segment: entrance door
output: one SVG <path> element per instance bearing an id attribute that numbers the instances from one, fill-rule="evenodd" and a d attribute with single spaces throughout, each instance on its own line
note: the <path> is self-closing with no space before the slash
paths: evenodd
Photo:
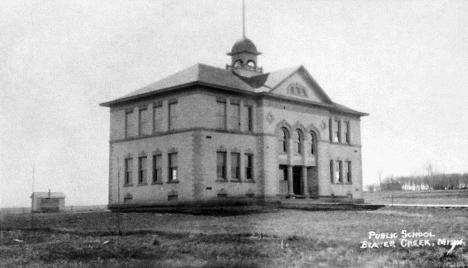
<path id="1" fill-rule="evenodd" d="M 301 176 L 301 167 L 293 167 L 293 193 L 296 195 L 302 195 L 303 193 L 302 189 Z"/>
<path id="2" fill-rule="evenodd" d="M 279 165 L 278 175 L 279 179 L 279 194 L 282 195 L 286 195 L 288 194 L 288 190 L 287 171 L 287 166 L 285 165 Z"/>
<path id="3" fill-rule="evenodd" d="M 308 167 L 307 169 L 307 172 L 309 192 L 310 196 L 313 197 L 317 198 L 319 195 L 318 173 L 318 170 L 316 166 L 312 167 Z"/>

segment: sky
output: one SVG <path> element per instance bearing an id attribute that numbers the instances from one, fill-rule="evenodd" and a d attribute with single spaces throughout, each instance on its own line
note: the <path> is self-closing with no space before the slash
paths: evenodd
<path id="1" fill-rule="evenodd" d="M 44 0 L 40 1 L 1 1 L 0 6 L 0 160 L 0 207 L 29 206 L 34 177 L 34 191 L 61 191 L 66 193 L 66 205 L 103 205 L 108 201 L 109 109 L 98 104 L 114 99 L 197 63 L 202 63 L 223 68 L 230 60 L 226 53 L 242 35 L 242 1 L 137 0 L 101 1 L 88 0 L 64 1 Z M 398 176 L 424 174 L 426 165 L 431 164 L 438 173 L 468 173 L 468 0 L 439 1 L 383 0 L 378 1 L 316 0 L 246 0 L 246 34 L 263 54 L 259 58 L 259 64 L 267 72 L 302 64 L 335 102 L 371 114 L 361 121 L 364 184 L 377 183 L 379 170 L 384 176 Z"/>

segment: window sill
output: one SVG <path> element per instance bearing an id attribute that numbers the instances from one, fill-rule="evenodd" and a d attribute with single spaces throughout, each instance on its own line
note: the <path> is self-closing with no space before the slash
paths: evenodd
<path id="1" fill-rule="evenodd" d="M 354 146 L 354 145 L 353 143 L 345 142 L 330 141 L 330 144 L 341 145 L 350 146 Z"/>
<path id="2" fill-rule="evenodd" d="M 351 183 L 344 183 L 338 182 L 340 183 L 332 183 L 332 185 L 341 185 L 348 186 L 353 184 Z"/>
<path id="3" fill-rule="evenodd" d="M 132 187 L 135 185 L 131 184 L 124 184 L 123 187 Z"/>
<path id="4" fill-rule="evenodd" d="M 256 181 L 252 179 L 248 180 L 245 180 L 242 182 L 247 183 L 255 183 Z"/>
<path id="5" fill-rule="evenodd" d="M 172 181 L 168 181 L 167 184 L 175 184 L 179 183 L 179 180 L 170 180 Z"/>
<path id="6" fill-rule="evenodd" d="M 149 184 L 145 182 L 141 182 L 143 183 L 138 183 L 137 187 L 138 186 L 146 186 Z"/>
<path id="7" fill-rule="evenodd" d="M 233 180 L 228 181 L 231 182 L 236 183 L 240 183 L 243 182 L 239 179 L 235 179 Z"/>
<path id="8" fill-rule="evenodd" d="M 229 182 L 225 179 L 219 178 L 214 182 L 220 182 L 224 183 Z"/>
<path id="9" fill-rule="evenodd" d="M 154 182 L 150 185 L 161 185 L 164 183 L 162 182 Z"/>

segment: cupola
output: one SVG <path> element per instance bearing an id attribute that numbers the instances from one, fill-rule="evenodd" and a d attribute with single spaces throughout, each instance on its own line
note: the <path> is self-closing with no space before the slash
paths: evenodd
<path id="1" fill-rule="evenodd" d="M 262 73 L 262 68 L 258 67 L 257 62 L 257 56 L 261 54 L 257 49 L 254 43 L 248 38 L 245 37 L 237 41 L 236 41 L 231 50 L 227 55 L 231 56 L 231 65 L 227 65 L 227 69 L 230 69 L 242 76 L 248 76 L 250 77 Z"/>
<path id="2" fill-rule="evenodd" d="M 244 77 L 252 77 L 262 73 L 263 72 L 262 68 L 257 66 L 257 56 L 261 54 L 257 49 L 254 43 L 250 39 L 246 38 L 245 29 L 245 2 L 243 1 L 242 9 L 243 25 L 243 38 L 236 41 L 231 50 L 227 55 L 231 56 L 231 65 L 226 65 L 227 69 L 231 70 L 237 74 Z"/>

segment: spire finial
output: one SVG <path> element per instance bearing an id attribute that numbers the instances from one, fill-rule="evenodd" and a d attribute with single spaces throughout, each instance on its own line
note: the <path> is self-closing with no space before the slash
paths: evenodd
<path id="1" fill-rule="evenodd" d="M 243 27 L 243 38 L 245 38 L 245 0 L 243 0 L 242 5 L 243 3 L 242 7 Z"/>

